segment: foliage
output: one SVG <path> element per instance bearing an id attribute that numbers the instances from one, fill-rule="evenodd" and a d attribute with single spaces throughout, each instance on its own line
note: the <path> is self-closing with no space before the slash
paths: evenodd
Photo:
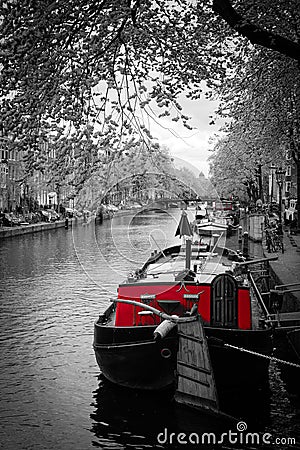
<path id="1" fill-rule="evenodd" d="M 299 79 L 297 62 L 299 58 L 299 9 L 297 0 L 197 0 L 75 0 L 71 2 L 60 0 L 21 1 L 7 0 L 0 4 L 0 30 L 1 36 L 0 63 L 1 133 L 4 145 L 24 151 L 27 174 L 37 169 L 47 171 L 49 159 L 47 152 L 56 152 L 51 168 L 57 180 L 67 178 L 79 190 L 88 178 L 96 174 L 104 179 L 106 174 L 128 149 L 147 148 L 149 153 L 154 152 L 154 159 L 159 156 L 159 148 L 152 145 L 148 126 L 149 117 L 170 115 L 174 121 L 180 120 L 189 128 L 188 119 L 177 100 L 182 92 L 192 99 L 201 97 L 200 81 L 205 79 L 210 90 L 208 96 L 217 91 L 222 101 L 221 114 L 232 119 L 226 131 L 233 141 L 221 141 L 217 148 L 232 149 L 231 158 L 236 154 L 238 159 L 246 149 L 254 166 L 259 158 L 264 165 L 277 147 L 279 152 L 286 145 L 294 145 L 293 152 L 297 154 L 299 144 L 297 114 L 299 110 Z M 253 172 L 243 174 L 249 181 L 253 176 Z M 220 178 L 217 165 L 214 172 Z"/>
<path id="2" fill-rule="evenodd" d="M 266 36 L 265 42 L 257 42 L 265 47 L 251 46 L 248 41 L 243 41 L 241 46 L 236 47 L 237 53 L 231 56 L 226 78 L 221 85 L 217 87 L 221 99 L 219 114 L 229 120 L 224 129 L 224 137 L 215 145 L 211 159 L 211 170 L 214 182 L 218 189 L 226 195 L 237 192 L 253 200 L 259 195 L 259 178 L 256 173 L 261 167 L 263 180 L 268 177 L 271 163 L 286 166 L 286 156 L 292 156 L 298 161 L 300 144 L 299 135 L 299 120 L 300 104 L 299 89 L 300 75 L 297 60 L 300 54 L 299 49 L 294 55 L 288 55 L 280 45 L 276 48 L 279 53 L 265 49 L 275 49 L 273 45 L 277 40 L 270 46 Z M 235 6 L 237 13 L 244 17 L 244 25 L 255 24 L 258 30 L 271 31 L 269 37 L 275 35 L 289 41 L 290 49 L 299 41 L 299 14 L 297 2 L 243 1 L 230 2 Z M 226 9 L 229 3 L 227 0 L 223 2 L 215 1 L 214 4 Z M 240 33 L 239 26 L 234 28 Z"/>
<path id="3" fill-rule="evenodd" d="M 79 203 L 87 205 L 93 209 L 101 203 L 107 201 L 118 204 L 126 196 L 128 200 L 140 199 L 142 202 L 152 200 L 156 197 L 160 198 L 187 199 L 206 197 L 210 195 L 210 183 L 201 181 L 189 170 L 185 168 L 176 168 L 167 148 L 163 146 L 156 148 L 150 148 L 136 145 L 126 149 L 119 157 L 104 167 L 102 171 L 95 172 L 88 181 L 84 183 L 82 191 L 79 194 Z M 92 197 L 92 204 L 88 204 Z"/>
<path id="4" fill-rule="evenodd" d="M 299 5 L 297 0 L 277 0 L 276 2 L 269 0 L 212 0 L 212 8 L 214 12 L 222 17 L 230 28 L 245 38 L 253 44 L 256 44 L 298 61 L 300 60 L 299 31 L 299 21 L 300 17 L 299 10 Z"/>
<path id="5" fill-rule="evenodd" d="M 279 56 L 271 58 L 255 50 L 245 65 L 224 83 L 222 101 L 220 107 L 220 113 L 230 118 L 230 122 L 225 128 L 226 136 L 216 144 L 213 155 L 211 158 L 213 179 L 219 188 L 229 194 L 233 191 L 231 183 L 234 179 L 235 191 L 243 189 L 243 185 L 247 186 L 249 197 L 255 197 L 253 190 L 257 189 L 257 169 L 260 164 L 266 177 L 269 173 L 271 163 L 285 166 L 286 157 L 295 153 L 295 149 L 299 147 L 299 125 L 298 121 L 300 108 L 298 87 L 300 80 L 300 75 L 297 65 Z"/>
<path id="6" fill-rule="evenodd" d="M 6 138 L 6 143 L 26 152 L 27 171 L 37 168 L 43 169 L 40 142 L 46 140 L 56 149 L 59 165 L 65 170 L 75 170 L 79 185 L 90 173 L 91 168 L 96 170 L 107 162 L 107 153 L 118 155 L 137 132 L 143 143 L 149 145 L 150 135 L 147 129 L 147 115 L 173 115 L 174 120 L 181 120 L 187 125 L 188 118 L 183 114 L 177 99 L 179 94 L 187 88 L 193 96 L 207 68 L 203 63 L 204 58 L 194 46 L 196 32 L 194 7 L 186 8 L 185 2 L 177 1 L 173 6 L 166 2 L 114 0 L 93 1 L 75 0 L 71 2 L 43 0 L 36 2 L 7 0 L 0 9 L 2 20 L 0 31 L 2 36 L 0 62 L 2 68 L 0 77 L 2 117 L 1 129 Z"/>

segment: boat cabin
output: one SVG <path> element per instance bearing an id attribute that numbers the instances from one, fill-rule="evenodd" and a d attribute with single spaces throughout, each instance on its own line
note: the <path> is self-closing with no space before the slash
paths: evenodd
<path id="1" fill-rule="evenodd" d="M 187 314 L 192 308 L 194 304 L 198 305 L 198 310 L 206 326 L 248 330 L 252 328 L 250 290 L 249 286 L 244 278 L 234 276 L 232 264 L 225 263 L 217 253 L 207 256 L 208 252 L 203 252 L 203 256 L 191 261 L 194 270 L 184 269 L 183 260 L 181 253 L 174 257 L 169 256 L 168 261 L 161 260 L 149 265 L 146 272 L 138 279 L 128 281 L 118 286 L 118 298 L 137 301 L 151 306 L 170 315 L 174 314 L 180 316 Z M 115 325 L 121 327 L 156 325 L 160 323 L 160 318 L 154 314 L 141 308 L 129 304 L 117 303 Z"/>

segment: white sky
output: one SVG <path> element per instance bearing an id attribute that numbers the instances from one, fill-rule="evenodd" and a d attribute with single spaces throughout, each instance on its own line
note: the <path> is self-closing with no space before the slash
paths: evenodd
<path id="1" fill-rule="evenodd" d="M 207 160 L 211 153 L 208 149 L 212 147 L 209 143 L 209 139 L 213 137 L 218 131 L 222 123 L 219 121 L 214 125 L 208 125 L 212 118 L 208 117 L 213 115 L 218 103 L 217 101 L 212 101 L 204 98 L 196 101 L 192 101 L 187 98 L 180 102 L 183 107 L 183 114 L 191 117 L 189 124 L 195 129 L 191 130 L 186 128 L 179 122 L 172 121 L 170 116 L 156 120 L 160 123 L 160 125 L 151 120 L 150 125 L 150 130 L 152 135 L 158 139 L 159 144 L 164 145 L 168 147 L 172 155 L 186 161 L 191 164 L 197 169 L 203 172 L 207 177 L 209 169 L 209 164 Z"/>
<path id="2" fill-rule="evenodd" d="M 202 98 L 193 101 L 188 99 L 183 95 L 179 97 L 179 102 L 183 109 L 181 112 L 186 116 L 192 117 L 188 124 L 194 129 L 190 130 L 183 126 L 181 121 L 172 121 L 172 115 L 161 118 L 155 117 L 155 121 L 148 115 L 144 113 L 143 120 L 140 116 L 141 123 L 145 123 L 151 134 L 157 140 L 160 145 L 165 145 L 169 150 L 171 155 L 186 161 L 193 166 L 198 172 L 202 171 L 207 177 L 209 172 L 209 166 L 208 159 L 211 153 L 208 149 L 213 146 L 209 144 L 209 140 L 215 136 L 222 124 L 221 120 L 218 120 L 215 125 L 208 125 L 212 120 L 210 116 L 214 117 L 214 113 L 218 105 L 218 100 L 206 100 L 204 92 L 207 90 L 204 81 L 201 89 L 203 90 Z M 105 92 L 106 86 L 106 82 L 100 82 L 94 92 Z M 154 101 L 151 105 L 151 114 L 156 113 L 157 115 L 164 111 L 158 109 Z M 110 93 L 111 97 L 113 98 L 114 93 Z"/>

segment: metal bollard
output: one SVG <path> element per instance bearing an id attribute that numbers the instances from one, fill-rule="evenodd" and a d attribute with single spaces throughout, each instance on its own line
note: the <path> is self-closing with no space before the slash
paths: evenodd
<path id="1" fill-rule="evenodd" d="M 249 257 L 249 236 L 248 232 L 244 232 L 243 236 L 243 240 L 242 251 L 244 257 Z"/>
<path id="2" fill-rule="evenodd" d="M 242 232 L 242 226 L 239 226 L 238 231 L 238 242 L 242 242 L 242 235 L 243 237 Z"/>

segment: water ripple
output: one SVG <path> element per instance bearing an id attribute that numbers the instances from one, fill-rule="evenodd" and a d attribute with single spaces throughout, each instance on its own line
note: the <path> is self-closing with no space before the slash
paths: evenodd
<path id="1" fill-rule="evenodd" d="M 176 229 L 173 219 L 165 215 L 145 215 L 145 217 L 118 218 L 99 226 L 78 226 L 67 231 L 62 229 L 4 240 L 0 244 L 0 389 L 1 393 L 0 416 L 0 445 L 6 450 L 12 449 L 83 450 L 96 447 L 105 448 L 154 448 L 155 436 L 147 428 L 151 423 L 154 430 L 160 430 L 162 425 L 176 423 L 173 403 L 163 402 L 159 398 L 140 397 L 105 388 L 98 380 L 99 372 L 92 349 L 93 333 L 93 322 L 115 296 L 118 283 L 143 262 L 146 256 L 156 247 L 151 236 L 162 246 L 178 243 L 178 239 L 169 233 L 171 228 Z M 281 392 L 279 396 L 275 396 L 272 421 L 285 423 L 295 417 L 295 412 Z M 279 384 L 276 378 L 273 382 L 276 390 Z"/>

